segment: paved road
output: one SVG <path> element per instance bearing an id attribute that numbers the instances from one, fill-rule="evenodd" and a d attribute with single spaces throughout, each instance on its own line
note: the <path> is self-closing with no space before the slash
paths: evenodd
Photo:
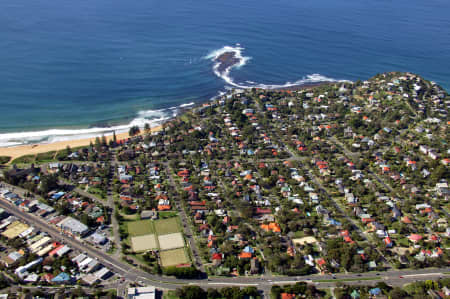
<path id="1" fill-rule="evenodd" d="M 152 284 L 159 287 L 166 287 L 166 284 L 157 282 L 162 278 L 156 275 L 152 275 L 139 270 L 109 255 L 105 252 L 91 246 L 82 240 L 62 234 L 56 227 L 49 224 L 43 219 L 33 214 L 25 213 L 13 205 L 3 200 L 0 200 L 0 207 L 4 209 L 9 213 L 19 218 L 40 230 L 46 232 L 53 238 L 66 244 L 72 248 L 80 252 L 86 253 L 90 256 L 95 258 L 116 273 L 132 281 L 146 280 L 152 280 Z M 163 279 L 168 282 L 177 283 L 175 278 L 168 277 Z"/>
<path id="2" fill-rule="evenodd" d="M 155 275 L 144 272 L 100 250 L 89 245 L 82 240 L 64 235 L 54 226 L 49 224 L 43 218 L 22 211 L 14 205 L 4 200 L 0 200 L 0 207 L 4 209 L 9 213 L 47 233 L 54 239 L 64 243 L 79 252 L 83 252 L 96 259 L 117 274 L 132 282 L 138 282 L 144 285 L 152 285 L 158 288 L 165 289 L 174 289 L 187 284 L 198 285 L 205 288 L 218 288 L 228 286 L 254 286 L 265 291 L 265 295 L 269 291 L 271 286 L 277 284 L 289 284 L 301 281 L 306 281 L 322 288 L 329 287 L 335 285 L 335 281 L 344 280 L 356 280 L 354 281 L 347 281 L 348 284 L 358 284 L 365 285 L 382 281 L 398 286 L 408 283 L 420 280 L 435 279 L 440 277 L 447 276 L 450 271 L 450 267 L 438 269 L 404 270 L 392 270 L 384 272 L 373 272 L 358 274 L 353 273 L 330 275 L 313 275 L 294 277 L 241 277 L 237 278 L 217 277 L 212 277 L 208 279 L 199 279 L 191 280 Z M 17 187 L 15 189 L 18 194 L 23 193 L 25 191 Z M 378 280 L 359 280 L 367 278 L 372 278 Z"/>
<path id="3" fill-rule="evenodd" d="M 59 180 L 58 184 L 61 186 L 67 186 L 67 188 L 71 188 L 71 191 L 76 192 L 83 196 L 88 198 L 95 202 L 96 202 L 102 205 L 106 205 L 109 207 L 113 208 L 113 204 L 112 206 L 107 199 L 102 199 L 93 194 L 86 191 L 82 189 L 67 181 L 61 180 Z"/>
<path id="4" fill-rule="evenodd" d="M 203 272 L 206 272 L 202 262 L 200 253 L 194 238 L 194 235 L 191 230 L 190 224 L 186 215 L 185 211 L 181 205 L 179 195 L 177 200 L 174 200 L 176 208 L 179 212 L 184 231 L 188 244 L 191 249 L 193 256 L 195 265 Z M 163 163 L 165 168 L 167 177 L 168 176 L 170 185 L 173 190 L 177 190 L 177 187 L 172 175 L 171 170 L 167 162 Z"/>
<path id="5" fill-rule="evenodd" d="M 355 154 L 348 150 L 348 148 L 340 141 L 335 137 L 333 135 L 330 139 L 333 143 L 343 151 L 346 156 L 354 163 L 358 162 L 354 159 Z M 366 169 L 367 173 L 377 180 L 380 184 L 392 193 L 394 194 L 395 192 L 392 187 L 388 184 L 385 183 L 385 181 L 373 172 L 367 167 Z M 360 160 L 359 156 L 357 159 Z"/>
<path id="6" fill-rule="evenodd" d="M 114 258 L 107 254 L 93 247 L 88 245 L 81 240 L 62 235 L 58 230 L 37 216 L 23 212 L 8 202 L 0 200 L 0 207 L 5 209 L 9 213 L 33 225 L 42 231 L 46 232 L 56 240 L 60 240 L 76 250 L 86 253 L 92 257 L 96 258 L 102 263 L 116 273 L 130 281 L 139 282 L 145 285 L 153 285 L 158 288 L 169 289 L 175 289 L 184 284 L 189 284 L 198 285 L 206 288 L 211 287 L 218 288 L 228 286 L 254 286 L 266 290 L 275 284 L 287 284 L 294 283 L 298 281 L 305 281 L 316 284 L 319 287 L 326 287 L 334 285 L 333 276 L 329 275 L 314 275 L 294 277 L 259 278 L 255 277 L 223 278 L 215 278 L 195 280 L 179 279 L 154 275 L 139 270 Z M 346 279 L 380 278 L 378 281 L 383 280 L 394 285 L 401 285 L 418 280 L 423 280 L 448 276 L 446 273 L 450 271 L 450 267 L 446 268 L 438 269 L 407 270 L 357 274 L 339 274 L 335 275 L 336 281 Z M 360 280 L 362 281 L 352 281 L 351 284 L 369 284 L 371 281 Z M 320 280 L 332 280 L 330 281 L 322 281 Z"/>
<path id="7" fill-rule="evenodd" d="M 121 255 L 122 248 L 120 235 L 119 230 L 119 225 L 118 220 L 116 217 L 116 207 L 114 203 L 114 200 L 112 186 L 112 181 L 118 164 L 116 164 L 117 160 L 115 154 L 113 159 L 114 163 L 112 163 L 111 167 L 110 165 L 112 173 L 113 174 L 111 178 L 109 178 L 107 195 L 107 204 L 111 209 L 111 223 L 112 225 L 114 242 L 116 250 L 114 253 L 114 257 L 119 258 Z"/>
<path id="8" fill-rule="evenodd" d="M 335 208 L 339 211 L 341 215 L 351 223 L 353 227 L 364 240 L 370 241 L 370 236 L 365 232 L 359 227 L 355 220 L 350 217 L 341 206 L 338 201 L 337 201 L 331 196 L 323 185 L 320 181 L 314 174 L 309 167 L 304 165 L 300 161 L 299 164 L 301 168 L 305 170 L 308 176 L 311 180 L 328 199 L 334 204 Z M 384 263 L 388 268 L 392 268 L 392 266 L 387 259 L 378 248 L 375 248 L 382 258 Z M 296 156 L 295 152 L 288 148 L 288 150 L 292 155 Z"/>
<path id="9" fill-rule="evenodd" d="M 388 184 L 368 167 L 365 169 L 367 173 L 377 180 L 381 185 L 392 193 L 399 197 L 402 197 Z M 330 138 L 332 142 L 333 142 L 339 147 L 340 147 L 347 156 L 352 157 L 351 154 L 352 154 L 345 145 L 336 138 L 334 136 Z M 441 210 L 446 216 L 446 217 L 450 218 L 450 213 L 449 213 L 444 209 L 446 208 L 442 208 Z M 401 138 L 399 142 L 404 142 Z M 356 162 L 353 160 L 352 158 L 352 162 Z"/>

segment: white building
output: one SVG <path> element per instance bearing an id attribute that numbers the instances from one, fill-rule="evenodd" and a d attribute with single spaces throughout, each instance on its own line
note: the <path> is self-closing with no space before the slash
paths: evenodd
<path id="1" fill-rule="evenodd" d="M 149 287 L 129 288 L 128 291 L 128 299 L 154 299 L 155 297 L 156 291 L 155 287 L 151 286 L 147 286 Z"/>

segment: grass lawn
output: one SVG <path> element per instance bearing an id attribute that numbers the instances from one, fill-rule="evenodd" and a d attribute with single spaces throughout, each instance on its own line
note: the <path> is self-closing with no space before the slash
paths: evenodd
<path id="1" fill-rule="evenodd" d="M 168 218 L 174 217 L 178 215 L 178 212 L 174 211 L 159 211 L 158 213 L 159 217 L 163 219 Z"/>
<path id="2" fill-rule="evenodd" d="M 177 217 L 171 217 L 173 218 L 161 219 L 154 221 L 156 233 L 159 235 L 171 234 L 172 233 L 180 232 L 179 218 Z"/>
<path id="3" fill-rule="evenodd" d="M 163 251 L 160 252 L 160 257 L 162 266 L 165 267 L 176 265 L 189 262 L 189 260 L 186 255 L 185 250 L 184 248 L 180 248 L 176 249 Z"/>
<path id="4" fill-rule="evenodd" d="M 35 155 L 26 155 L 15 159 L 12 162 L 12 164 L 25 164 L 34 163 L 35 161 Z"/>
<path id="5" fill-rule="evenodd" d="M 0 156 L 0 164 L 4 164 L 8 163 L 11 159 L 11 157 L 7 156 Z"/>
<path id="6" fill-rule="evenodd" d="M 150 220 L 142 220 L 138 221 L 128 222 L 128 232 L 131 237 L 136 236 L 140 236 L 150 234 L 154 234 L 154 230 L 152 221 Z"/>
<path id="7" fill-rule="evenodd" d="M 102 200 L 106 200 L 106 197 L 107 195 L 105 191 L 99 188 L 93 187 L 89 187 L 88 190 L 88 192 L 94 195 L 96 195 Z"/>
<path id="8" fill-rule="evenodd" d="M 128 214 L 121 213 L 122 218 L 128 221 L 138 221 L 140 219 L 139 214 L 135 213 L 137 214 L 126 215 Z"/>
<path id="9" fill-rule="evenodd" d="M 55 159 L 55 157 L 56 151 L 49 151 L 51 152 L 40 153 L 36 155 L 35 161 L 38 163 L 48 162 L 56 160 Z"/>
<path id="10" fill-rule="evenodd" d="M 169 291 L 164 291 L 163 295 L 163 299 L 179 299 L 181 298 L 177 296 L 175 291 L 173 290 L 167 290 Z"/>
<path id="11" fill-rule="evenodd" d="M 408 247 L 410 246 L 409 241 L 407 238 L 402 238 L 398 240 L 398 244 L 402 246 L 403 247 Z"/>

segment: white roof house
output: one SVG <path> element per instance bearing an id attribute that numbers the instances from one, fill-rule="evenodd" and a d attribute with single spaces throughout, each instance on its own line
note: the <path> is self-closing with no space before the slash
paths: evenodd
<path id="1" fill-rule="evenodd" d="M 129 288 L 128 291 L 128 299 L 154 299 L 155 297 L 156 290 L 155 287 L 151 286 L 147 286 L 149 287 Z"/>
<path id="2" fill-rule="evenodd" d="M 84 224 L 77 220 L 71 217 L 67 217 L 61 221 L 56 225 L 64 230 L 69 231 L 74 234 L 81 235 L 86 234 L 84 233 L 88 232 L 88 227 Z"/>

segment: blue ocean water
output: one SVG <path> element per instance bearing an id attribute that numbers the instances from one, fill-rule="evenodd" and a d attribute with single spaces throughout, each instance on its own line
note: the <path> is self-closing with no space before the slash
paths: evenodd
<path id="1" fill-rule="evenodd" d="M 450 86 L 450 1 L 446 0 L 372 0 L 275 0 L 220 1 L 212 0 L 159 1 L 153 0 L 130 1 L 108 0 L 32 0 L 2 0 L 0 4 L 0 133 L 0 146 L 40 141 L 52 141 L 95 134 L 106 129 L 100 128 L 108 125 L 123 131 L 131 124 L 160 121 L 176 113 L 178 105 L 206 101 L 230 85 L 285 84 L 303 79 L 318 80 L 328 78 L 349 80 L 366 79 L 380 72 L 397 70 L 414 72 L 438 83 L 448 90 Z M 240 55 L 248 58 L 245 64 L 229 71 L 228 77 L 215 74 L 210 54 L 226 46 L 240 49 Z"/>

